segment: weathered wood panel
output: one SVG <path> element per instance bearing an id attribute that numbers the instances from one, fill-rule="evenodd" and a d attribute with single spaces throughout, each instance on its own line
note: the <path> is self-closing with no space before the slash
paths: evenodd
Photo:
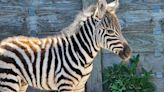
<path id="1" fill-rule="evenodd" d="M 11 2 L 10 2 L 7 0 L 1 0 L 0 3 L 0 26 L 1 32 L 4 34 L 0 34 L 0 39 L 2 39 L 10 36 L 19 35 L 30 35 L 35 32 L 30 32 L 29 23 L 34 23 L 31 25 L 36 25 L 36 27 L 36 28 L 31 28 L 36 30 L 35 36 L 41 36 L 43 37 L 48 35 L 52 35 L 59 31 L 64 27 L 69 26 L 70 23 L 72 23 L 75 17 L 78 13 L 78 12 L 82 10 L 82 5 L 81 0 L 14 0 Z M 29 19 L 32 18 L 31 20 Z M 34 27 L 35 27 L 35 26 L 31 26 Z"/>
<path id="2" fill-rule="evenodd" d="M 27 30 L 25 22 L 25 18 L 26 12 L 24 11 L 26 11 L 24 7 L 22 7 L 18 1 L 14 0 L 10 2 L 7 1 L 9 0 L 1 0 L 0 3 L 0 30 L 1 34 L 0 35 L 0 39 L 7 38 L 5 37 L 16 35 L 23 35 L 27 34 Z"/>
<path id="3" fill-rule="evenodd" d="M 50 1 L 46 1 L 38 6 L 36 10 L 36 16 L 40 16 L 38 18 L 38 22 L 39 30 L 38 28 L 39 34 L 43 34 L 44 35 L 48 33 L 60 31 L 63 27 L 69 26 L 70 23 L 72 23 L 75 17 L 78 13 L 82 9 L 81 0 L 54 0 L 56 1 L 52 0 L 48 0 Z"/>
<path id="4" fill-rule="evenodd" d="M 98 0 L 82 0 L 82 2 L 83 10 L 87 8 L 87 7 L 91 5 L 96 4 L 96 1 Z"/>
<path id="5" fill-rule="evenodd" d="M 37 19 L 36 23 L 37 27 L 37 31 L 36 36 L 44 37 L 48 35 L 53 35 L 64 27 L 69 25 L 73 20 L 76 14 L 81 10 L 87 8 L 91 4 L 95 4 L 97 0 L 0 0 L 0 39 L 2 39 L 10 36 L 19 35 L 31 35 L 28 27 L 29 9 L 34 8 L 33 15 Z M 117 13 L 122 26 L 124 35 L 127 39 L 134 53 L 140 53 L 141 55 L 142 65 L 146 68 L 150 70 L 152 66 L 155 73 L 160 71 L 164 72 L 162 67 L 164 66 L 163 59 L 164 53 L 164 24 L 156 23 L 163 18 L 164 12 L 164 0 L 120 0 L 120 6 Z M 100 72 L 101 74 L 101 68 L 99 69 L 96 67 L 106 67 L 114 63 L 118 63 L 120 61 L 119 57 L 115 55 L 103 50 L 100 59 L 100 57 L 94 61 L 94 66 L 93 73 L 88 83 L 88 92 L 92 91 L 97 92 L 102 92 L 100 87 L 97 86 L 102 84 L 101 79 Z M 162 91 L 163 84 L 162 79 L 155 79 L 155 84 L 160 84 L 158 88 L 160 89 L 156 92 L 162 92 L 164 89 Z M 155 27 L 160 25 L 162 29 L 157 35 Z M 156 52 L 160 53 L 160 56 L 155 56 Z M 103 60 L 102 66 L 98 60 Z M 149 63 L 149 61 L 153 61 L 155 63 Z M 107 1 L 113 1 L 109 0 Z M 31 92 L 31 90 L 28 91 Z"/>
<path id="6" fill-rule="evenodd" d="M 87 91 L 85 92 L 103 92 L 102 85 L 102 67 L 101 56 L 101 52 L 99 52 L 97 56 L 93 62 L 93 70 L 89 79 L 87 82 L 87 86 L 86 84 Z"/>

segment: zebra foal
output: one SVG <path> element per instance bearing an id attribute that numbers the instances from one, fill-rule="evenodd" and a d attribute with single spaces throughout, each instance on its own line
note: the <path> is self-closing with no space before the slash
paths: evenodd
<path id="1" fill-rule="evenodd" d="M 98 0 L 97 5 L 89 7 L 84 13 L 80 13 L 71 25 L 63 30 L 60 34 L 53 36 L 45 38 L 38 38 L 18 36 L 19 37 L 11 37 L 4 40 L 0 43 L 0 92 L 17 92 L 26 91 L 28 85 L 41 89 L 48 90 L 57 90 L 61 92 L 85 92 L 85 84 L 91 73 L 93 65 L 92 61 L 95 57 L 101 48 L 105 48 L 114 53 L 120 56 L 123 60 L 127 60 L 131 56 L 131 51 L 126 40 L 124 38 L 121 32 L 120 24 L 119 23 L 115 11 L 119 4 L 118 0 L 116 0 L 111 3 L 107 4 L 106 0 Z"/>

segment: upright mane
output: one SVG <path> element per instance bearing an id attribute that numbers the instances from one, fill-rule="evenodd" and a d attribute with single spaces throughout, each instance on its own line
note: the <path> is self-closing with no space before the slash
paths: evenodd
<path id="1" fill-rule="evenodd" d="M 95 11 L 96 7 L 95 5 L 92 5 L 90 6 L 84 10 L 78 13 L 75 18 L 73 22 L 68 26 L 64 28 L 59 32 L 58 31 L 57 36 L 59 34 L 63 35 L 62 34 L 68 35 L 75 34 L 73 33 L 78 32 L 81 26 L 83 21 L 84 21 L 89 17 L 92 15 L 93 15 L 94 11 Z"/>

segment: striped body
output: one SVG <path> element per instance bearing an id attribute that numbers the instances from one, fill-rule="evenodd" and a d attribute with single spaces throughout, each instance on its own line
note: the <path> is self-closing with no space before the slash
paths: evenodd
<path id="1" fill-rule="evenodd" d="M 36 38 L 20 37 L 16 37 L 8 38 L 8 39 L 1 42 L 0 47 L 0 76 L 0 80 L 5 80 L 0 82 L 0 88 L 2 87 L 1 85 L 6 84 L 3 86 L 7 88 L 11 91 L 19 91 L 20 84 L 28 84 L 28 85 L 42 89 L 51 90 L 55 90 L 60 89 L 60 91 L 66 90 L 70 90 L 83 89 L 86 81 L 88 78 L 92 69 L 92 61 L 100 49 L 93 38 L 93 32 L 95 25 L 93 19 L 94 18 L 90 18 L 86 21 L 84 21 L 84 25 L 80 28 L 80 31 L 73 33 L 75 34 L 70 35 L 62 34 L 63 35 L 58 35 L 54 37 L 49 37 L 41 39 Z M 11 78 L 6 78 L 6 77 L 10 77 L 14 72 L 14 77 L 10 79 Z M 1 77 L 2 76 L 6 76 L 5 78 L 2 78 Z M 10 86 L 10 84 L 14 85 L 16 86 Z M 7 74 L 6 71 L 10 71 Z M 64 89 L 66 85 L 67 89 Z M 10 87 L 7 86 L 9 85 Z"/>

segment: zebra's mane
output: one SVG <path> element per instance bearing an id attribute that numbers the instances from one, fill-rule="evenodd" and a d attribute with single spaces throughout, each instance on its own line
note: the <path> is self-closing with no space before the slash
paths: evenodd
<path id="1" fill-rule="evenodd" d="M 75 18 L 73 22 L 68 26 L 64 28 L 60 31 L 55 34 L 56 35 L 71 35 L 79 31 L 81 26 L 82 24 L 83 26 L 82 22 L 85 21 L 86 21 L 87 18 L 94 14 L 94 12 L 96 8 L 96 6 L 94 5 L 92 5 L 90 6 L 84 10 L 78 13 Z"/>

